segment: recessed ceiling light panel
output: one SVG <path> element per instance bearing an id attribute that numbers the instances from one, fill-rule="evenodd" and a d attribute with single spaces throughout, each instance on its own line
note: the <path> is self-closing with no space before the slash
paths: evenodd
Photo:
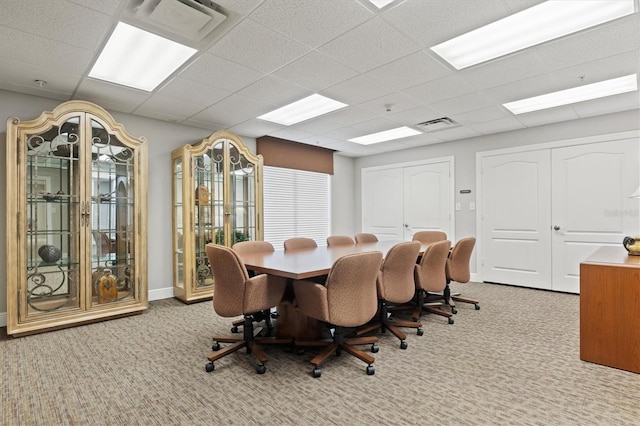
<path id="1" fill-rule="evenodd" d="M 289 126 L 345 107 L 349 105 L 323 96 L 318 94 L 314 94 L 305 98 L 275 110 L 257 117 L 259 119 Z"/>
<path id="2" fill-rule="evenodd" d="M 387 141 L 399 139 L 420 134 L 422 134 L 422 132 L 416 130 L 406 126 L 396 128 L 384 131 L 362 136 L 356 138 L 348 139 L 348 141 L 364 145 L 368 145 Z"/>
<path id="3" fill-rule="evenodd" d="M 580 102 L 633 91 L 637 91 L 637 74 L 634 74 L 572 88 L 503 104 L 508 109 L 515 114 L 519 114 Z"/>
<path id="4" fill-rule="evenodd" d="M 147 91 L 152 91 L 170 75 L 196 53 L 196 49 L 192 48 L 124 23 L 119 22 L 89 74 L 90 77 L 115 83 L 130 87 Z"/>
<path id="5" fill-rule="evenodd" d="M 433 51 L 450 63 L 458 70 L 502 56 L 560 37 L 634 13 L 635 9 L 635 0 L 549 0 L 537 5 L 432 47 Z"/>

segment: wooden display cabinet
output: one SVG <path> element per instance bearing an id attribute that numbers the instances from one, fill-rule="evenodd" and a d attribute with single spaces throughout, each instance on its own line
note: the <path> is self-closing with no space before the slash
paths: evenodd
<path id="1" fill-rule="evenodd" d="M 22 335 L 139 312 L 146 309 L 148 300 L 146 244 L 147 232 L 147 148 L 145 139 L 132 137 L 101 107 L 85 101 L 68 101 L 28 122 L 13 117 L 8 120 L 6 140 L 6 175 L 7 333 L 13 335 Z"/>
<path id="2" fill-rule="evenodd" d="M 206 244 L 212 242 L 229 246 L 240 241 L 263 239 L 263 221 L 262 214 L 263 204 L 262 185 L 263 161 L 262 156 L 252 154 L 237 135 L 228 131 L 217 131 L 196 145 L 187 145 L 172 151 L 173 259 L 173 291 L 176 298 L 188 304 L 212 298 L 214 285 L 213 278 L 205 250 Z"/>

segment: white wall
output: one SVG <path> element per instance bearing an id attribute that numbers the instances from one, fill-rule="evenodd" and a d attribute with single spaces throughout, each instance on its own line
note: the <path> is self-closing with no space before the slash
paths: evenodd
<path id="1" fill-rule="evenodd" d="M 355 199 L 354 192 L 355 179 L 354 178 L 354 159 L 349 157 L 334 155 L 334 174 L 331 178 L 331 220 L 330 233 L 336 235 L 355 235 L 356 231 L 355 214 L 354 215 L 357 200 Z"/>

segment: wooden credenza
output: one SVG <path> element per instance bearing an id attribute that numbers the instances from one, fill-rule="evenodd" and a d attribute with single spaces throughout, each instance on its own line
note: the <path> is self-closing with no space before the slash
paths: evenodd
<path id="1" fill-rule="evenodd" d="M 623 247 L 606 246 L 601 248 L 585 261 L 580 264 L 580 356 L 582 360 L 634 372 L 640 374 L 640 256 L 630 256 Z"/>

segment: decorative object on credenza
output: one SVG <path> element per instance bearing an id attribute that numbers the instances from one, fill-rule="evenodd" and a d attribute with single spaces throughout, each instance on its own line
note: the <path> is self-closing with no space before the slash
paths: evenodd
<path id="1" fill-rule="evenodd" d="M 640 256 L 640 236 L 636 236 L 638 237 L 625 237 L 623 240 L 623 245 L 630 255 L 635 255 Z"/>
<path id="2" fill-rule="evenodd" d="M 45 263 L 54 263 L 62 258 L 62 253 L 60 249 L 53 245 L 45 244 L 38 249 L 38 254 Z"/>

